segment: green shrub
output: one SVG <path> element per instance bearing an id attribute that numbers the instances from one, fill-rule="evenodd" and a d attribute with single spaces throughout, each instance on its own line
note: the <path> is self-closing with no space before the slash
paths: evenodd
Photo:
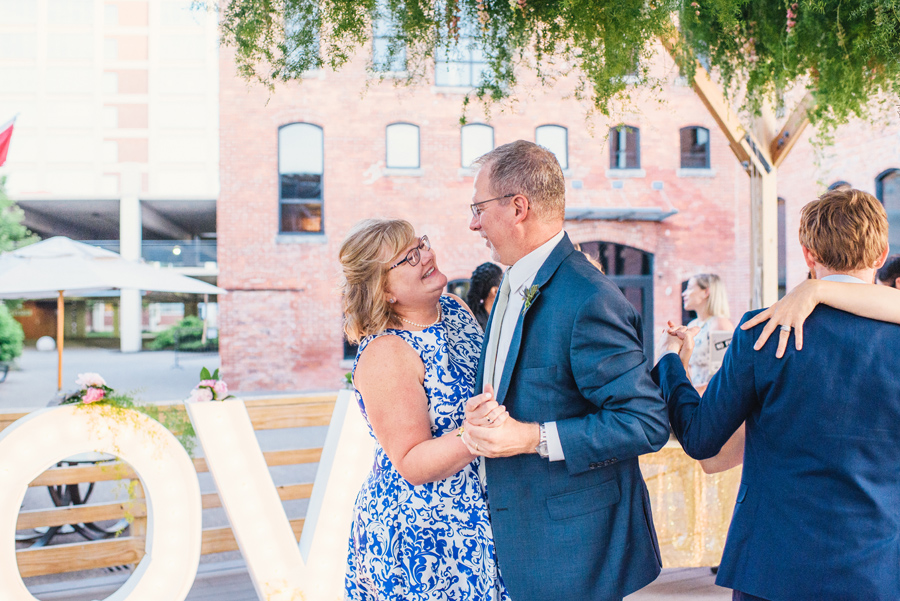
<path id="1" fill-rule="evenodd" d="M 24 338 L 24 333 L 22 327 L 12 316 L 6 305 L 0 301 L 0 362 L 7 362 L 11 361 L 22 354 Z"/>
<path id="2" fill-rule="evenodd" d="M 203 327 L 203 321 L 195 316 L 188 316 L 173 326 L 159 333 L 149 346 L 152 350 L 175 349 L 176 333 L 178 337 L 178 350 L 190 351 L 213 350 L 218 349 L 218 339 L 209 340 L 205 343 L 201 342 Z"/>

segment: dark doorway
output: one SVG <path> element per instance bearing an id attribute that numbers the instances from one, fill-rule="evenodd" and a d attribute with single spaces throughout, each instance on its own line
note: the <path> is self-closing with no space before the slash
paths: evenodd
<path id="1" fill-rule="evenodd" d="M 654 341 L 653 332 L 654 326 L 653 303 L 653 255 L 634 247 L 602 241 L 582 242 L 579 246 L 583 252 L 601 264 L 604 272 L 620 289 L 628 300 L 637 310 L 642 320 L 643 338 L 645 354 L 652 362 L 654 355 Z"/>

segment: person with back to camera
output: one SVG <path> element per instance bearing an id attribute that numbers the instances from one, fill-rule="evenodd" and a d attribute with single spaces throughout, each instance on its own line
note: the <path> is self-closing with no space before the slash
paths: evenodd
<path id="1" fill-rule="evenodd" d="M 894 372 L 900 358 L 900 326 L 821 306 L 814 309 L 803 326 L 810 342 L 802 353 L 798 322 L 781 323 L 777 345 L 771 341 L 759 354 L 760 336 L 777 327 L 771 323 L 759 325 L 772 311 L 746 313 L 743 327 L 737 331 L 720 368 L 701 399 L 688 381 L 680 354 L 689 345 L 692 331 L 683 326 L 671 327 L 666 353 L 652 371 L 667 401 L 672 428 L 688 455 L 699 460 L 716 454 L 741 424 L 746 422 L 742 479 L 716 583 L 733 590 L 733 599 L 751 601 L 839 600 L 894 601 L 900 598 L 898 527 L 900 523 L 900 429 L 900 382 Z M 896 290 L 868 285 L 887 256 L 887 218 L 879 201 L 865 192 L 849 189 L 829 191 L 803 208 L 800 220 L 800 243 L 813 279 L 808 287 L 823 279 L 860 290 L 855 295 L 877 297 L 877 302 L 856 302 L 863 314 L 892 295 L 896 306 Z M 794 349 L 787 348 L 792 330 L 796 339 Z"/>
<path id="2" fill-rule="evenodd" d="M 900 289 L 900 253 L 889 257 L 882 268 L 877 271 L 876 278 L 876 283 L 897 289 Z"/>
<path id="3" fill-rule="evenodd" d="M 824 304 L 843 311 L 876 320 L 900 324 L 900 288 L 887 286 L 884 280 L 878 281 L 880 275 L 887 278 L 890 268 L 890 258 L 876 274 L 876 284 L 860 286 L 854 283 L 846 283 L 812 278 L 810 272 L 807 278 L 784 297 L 742 325 L 741 329 L 746 330 L 762 323 L 766 324 L 754 346 L 754 350 L 760 350 L 773 332 L 783 324 L 787 329 L 783 330 L 776 349 L 776 358 L 783 357 L 788 341 L 787 332 L 792 329 L 795 335 L 795 349 L 801 351 L 803 343 L 803 324 L 818 304 Z M 700 460 L 701 468 L 709 474 L 725 471 L 743 463 L 745 436 L 745 425 L 742 425 L 714 457 Z M 693 342 L 688 337 L 679 354 L 686 372 L 690 374 L 689 365 L 693 350 Z M 894 266 L 900 278 L 900 261 L 895 261 Z M 697 390 L 701 395 L 705 387 Z"/>
<path id="4" fill-rule="evenodd" d="M 477 267 L 473 272 L 470 281 L 470 285 L 466 300 L 468 305 L 482 329 L 485 329 L 503 274 L 502 269 L 494 263 L 486 262 Z"/>
<path id="5" fill-rule="evenodd" d="M 357 402 L 376 442 L 374 466 L 358 494 L 352 523 L 345 583 L 346 598 L 356 601 L 510 601 L 498 570 L 484 489 L 478 477 L 479 458 L 469 452 L 456 430 L 464 423 L 464 406 L 472 391 L 483 333 L 462 300 L 443 292 L 448 279 L 441 273 L 427 236 L 416 237 L 411 224 L 401 220 L 371 219 L 360 222 L 350 231 L 341 248 L 344 330 L 348 340 L 360 344 L 352 372 Z M 492 423 L 501 426 L 508 414 L 499 406 L 488 416 Z"/>
<path id="6" fill-rule="evenodd" d="M 687 324 L 688 328 L 695 327 L 699 329 L 694 337 L 694 351 L 691 356 L 689 374 L 694 386 L 702 393 L 718 366 L 711 363 L 713 336 L 713 332 L 733 332 L 734 326 L 730 320 L 730 313 L 724 284 L 718 275 L 709 273 L 701 273 L 691 277 L 684 292 L 682 293 L 684 310 L 696 312 L 697 317 Z"/>

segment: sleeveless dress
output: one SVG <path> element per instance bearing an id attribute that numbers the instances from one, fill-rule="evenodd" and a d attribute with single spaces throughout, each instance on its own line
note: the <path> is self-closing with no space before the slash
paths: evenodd
<path id="1" fill-rule="evenodd" d="M 498 571 L 485 491 L 478 477 L 478 459 L 449 478 L 416 486 L 403 479 L 376 439 L 374 464 L 357 497 L 351 529 L 345 584 L 346 598 L 356 601 L 445 601 L 510 601 Z M 451 297 L 441 296 L 440 301 L 443 316 L 442 321 L 419 332 L 392 329 L 366 338 L 360 344 L 353 372 L 360 355 L 371 341 L 381 335 L 396 335 L 403 339 L 419 354 L 425 367 L 424 387 L 427 395 L 433 436 L 437 437 L 457 429 L 464 422 L 464 405 L 472 393 L 483 334 L 471 314 Z M 356 391 L 358 404 L 373 436 L 362 396 Z"/>
<path id="2" fill-rule="evenodd" d="M 711 341 L 710 337 L 711 323 L 714 318 L 709 318 L 704 321 L 697 318 L 688 323 L 688 327 L 700 326 L 700 330 L 694 337 L 694 350 L 689 361 L 691 372 L 692 382 L 694 386 L 699 386 L 707 383 L 711 380 L 713 373 L 711 373 Z"/>

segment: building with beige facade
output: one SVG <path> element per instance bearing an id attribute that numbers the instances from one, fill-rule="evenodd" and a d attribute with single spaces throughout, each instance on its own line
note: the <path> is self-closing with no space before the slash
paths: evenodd
<path id="1" fill-rule="evenodd" d="M 0 172 L 7 177 L 7 192 L 26 212 L 25 224 L 41 236 L 64 235 L 110 248 L 131 259 L 140 258 L 212 281 L 217 277 L 215 206 L 219 188 L 217 14 L 192 9 L 190 0 L 0 0 L 0 120 L 18 114 L 8 160 Z M 125 351 L 139 350 L 141 341 L 141 297 L 137 291 L 124 291 L 119 306 L 121 348 Z"/>

